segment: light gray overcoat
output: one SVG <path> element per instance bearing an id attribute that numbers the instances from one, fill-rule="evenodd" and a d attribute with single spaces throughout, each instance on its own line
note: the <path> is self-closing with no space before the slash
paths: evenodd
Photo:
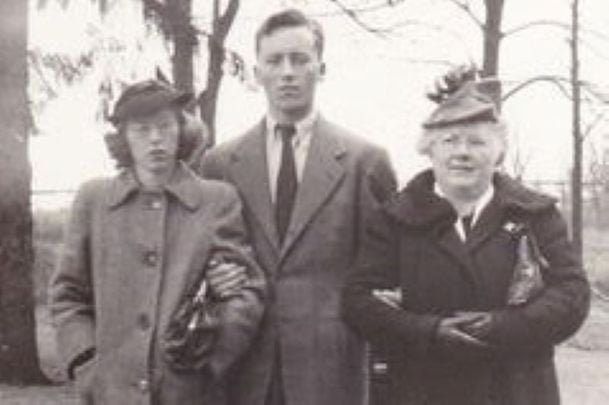
<path id="1" fill-rule="evenodd" d="M 203 180 L 181 165 L 163 193 L 153 194 L 142 192 L 132 172 L 126 171 L 114 178 L 93 180 L 82 187 L 76 196 L 60 263 L 51 287 L 52 312 L 57 326 L 59 348 L 67 367 L 80 354 L 93 347 L 97 350 L 94 359 L 77 370 L 76 381 L 86 403 L 121 405 L 152 404 L 209 405 L 222 398 L 211 399 L 210 393 L 219 392 L 211 381 L 211 370 L 217 378 L 248 347 L 257 329 L 262 314 L 263 274 L 249 254 L 239 198 L 232 187 L 216 182 Z M 219 344 L 209 371 L 177 373 L 169 368 L 162 355 L 162 337 L 170 318 L 184 292 L 206 265 L 212 253 L 220 251 L 230 260 L 247 265 L 250 279 L 239 295 L 229 301 L 224 324 L 220 327 Z"/>

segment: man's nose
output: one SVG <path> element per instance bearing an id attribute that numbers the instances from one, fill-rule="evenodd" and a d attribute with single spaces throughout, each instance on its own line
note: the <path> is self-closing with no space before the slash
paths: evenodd
<path id="1" fill-rule="evenodd" d="M 293 76 L 294 72 L 294 64 L 291 60 L 290 58 L 284 58 L 281 63 L 280 68 L 280 72 L 282 76 Z"/>

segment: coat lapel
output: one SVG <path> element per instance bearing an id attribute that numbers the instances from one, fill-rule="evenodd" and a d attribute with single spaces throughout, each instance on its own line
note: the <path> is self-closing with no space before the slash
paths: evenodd
<path id="1" fill-rule="evenodd" d="M 325 121 L 320 118 L 313 129 L 313 135 L 308 153 L 303 175 L 298 191 L 294 209 L 283 246 L 281 252 L 281 257 L 285 256 L 290 248 L 302 233 L 309 222 L 328 199 L 344 177 L 345 171 L 339 159 L 346 153 L 346 149 L 339 139 L 333 136 Z"/>
<path id="2" fill-rule="evenodd" d="M 502 225 L 504 217 L 504 213 L 497 201 L 497 197 L 495 196 L 492 201 L 488 204 L 482 212 L 476 224 L 472 229 L 467 245 L 469 250 L 473 252 L 477 249 L 487 240 L 492 236 L 496 234 L 498 230 Z"/>
<path id="3" fill-rule="evenodd" d="M 241 191 L 242 198 L 244 199 L 262 228 L 268 239 L 278 253 L 279 247 L 270 193 L 269 181 L 265 142 L 265 126 L 263 121 L 246 135 L 238 150 L 233 154 L 233 167 L 232 171 L 237 188 Z"/>

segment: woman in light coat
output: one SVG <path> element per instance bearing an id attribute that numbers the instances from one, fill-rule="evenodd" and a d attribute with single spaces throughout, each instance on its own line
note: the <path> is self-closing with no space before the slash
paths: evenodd
<path id="1" fill-rule="evenodd" d="M 357 269 L 344 290 L 343 301 L 344 314 L 348 323 L 387 354 L 392 405 L 558 405 L 559 396 L 553 358 L 554 346 L 572 335 L 582 323 L 588 311 L 589 287 L 578 257 L 568 237 L 566 226 L 552 198 L 529 189 L 500 172 L 498 168 L 506 151 L 506 128 L 497 110 L 498 81 L 478 80 L 467 70 L 448 75 L 437 95 L 438 107 L 425 123 L 418 149 L 430 158 L 432 168 L 422 172 L 378 211 L 367 227 L 365 244 Z"/>
<path id="2" fill-rule="evenodd" d="M 144 81 L 128 87 L 118 100 L 112 119 L 119 132 L 108 139 L 111 152 L 123 170 L 115 177 L 92 180 L 81 187 L 74 202 L 60 264 L 51 285 L 51 306 L 58 333 L 58 343 L 69 376 L 75 380 L 84 403 L 122 405 L 146 404 L 169 405 L 205 405 L 221 403 L 223 396 L 223 373 L 246 350 L 256 333 L 263 310 L 264 285 L 261 270 L 251 258 L 241 213 L 241 203 L 234 189 L 228 185 L 200 179 L 181 162 L 187 155 L 193 143 L 192 135 L 185 130 L 184 106 L 189 97 L 158 81 Z M 169 322 L 206 268 L 213 301 L 222 302 L 223 310 L 215 335 L 214 349 L 203 367 L 184 370 L 175 367 L 167 354 Z M 211 268 L 210 261 L 219 257 L 226 262 Z"/>

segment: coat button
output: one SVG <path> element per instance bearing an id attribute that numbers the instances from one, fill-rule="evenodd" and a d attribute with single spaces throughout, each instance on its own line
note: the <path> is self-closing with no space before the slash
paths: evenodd
<path id="1" fill-rule="evenodd" d="M 140 391 L 144 393 L 146 393 L 148 392 L 150 388 L 150 384 L 148 380 L 146 379 L 142 379 L 137 382 L 137 386 Z"/>
<path id="2" fill-rule="evenodd" d="M 150 326 L 151 325 L 150 318 L 147 314 L 143 313 L 138 315 L 137 320 L 137 324 L 141 330 L 147 330 Z"/>
<path id="3" fill-rule="evenodd" d="M 156 266 L 156 265 L 158 261 L 158 256 L 157 252 L 153 251 L 149 251 L 145 253 L 144 259 L 145 263 L 149 265 L 150 266 Z"/>

